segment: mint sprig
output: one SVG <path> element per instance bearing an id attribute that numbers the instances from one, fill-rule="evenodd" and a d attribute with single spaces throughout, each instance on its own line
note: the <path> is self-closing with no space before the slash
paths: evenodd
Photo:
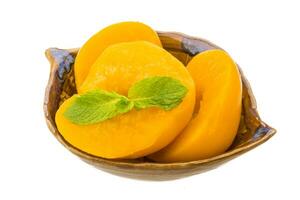
<path id="1" fill-rule="evenodd" d="M 170 110 L 178 106 L 182 101 L 188 90 L 180 81 L 170 77 L 164 76 L 153 76 L 155 77 L 146 78 L 134 84 L 128 91 L 128 97 L 112 92 L 97 89 L 81 95 L 76 95 L 74 102 L 65 110 L 64 116 L 74 124 L 83 125 L 95 124 L 112 118 L 118 115 L 126 113 L 135 108 L 138 110 L 153 107 L 158 107 L 166 110 Z"/>

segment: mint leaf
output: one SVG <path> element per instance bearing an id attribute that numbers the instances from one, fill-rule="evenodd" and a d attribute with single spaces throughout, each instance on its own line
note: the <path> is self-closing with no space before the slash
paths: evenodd
<path id="1" fill-rule="evenodd" d="M 148 78 L 144 79 L 136 83 L 129 89 L 128 94 L 129 99 L 134 102 L 134 107 L 137 109 L 142 109 L 150 107 L 159 107 L 165 110 L 170 110 L 174 108 L 179 105 L 186 94 L 188 90 L 180 81 L 170 77 L 164 76 L 155 76 Z"/>
<path id="2" fill-rule="evenodd" d="M 129 111 L 133 108 L 133 102 L 129 101 L 127 97 L 118 94 L 114 92 L 109 92 L 101 90 L 93 90 L 82 95 L 78 95 L 71 106 L 65 111 L 64 116 L 68 119 L 74 124 L 83 125 L 93 124 L 107 120 L 112 118 L 120 114 L 125 113 Z"/>

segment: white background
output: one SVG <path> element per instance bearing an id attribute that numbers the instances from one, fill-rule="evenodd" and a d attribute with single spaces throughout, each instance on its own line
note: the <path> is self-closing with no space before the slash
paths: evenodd
<path id="1" fill-rule="evenodd" d="M 111 0 L 101 1 L 65 1 L 61 0 L 41 1 L 1 0 L 0 5 L 0 145 L 0 199 L 146 199 L 275 199 L 299 199 L 300 171 L 299 159 L 300 147 L 299 87 L 300 31 L 300 8 L 295 1 L 286 0 L 282 1 L 215 1 L 211 0 L 181 1 L 141 1 L 115 1 Z M 158 30 L 183 32 L 187 34 L 206 38 L 225 48 L 241 66 L 250 82 L 255 94 L 261 116 L 265 121 L 276 128 L 278 132 L 272 139 L 250 152 L 212 171 L 180 180 L 163 182 L 150 182 L 127 179 L 108 174 L 89 166 L 65 149 L 52 135 L 46 126 L 42 109 L 44 90 L 49 76 L 49 65 L 44 55 L 44 50 L 49 47 L 71 48 L 80 46 L 94 33 L 105 26 L 116 22 L 128 20 L 141 21 Z"/>

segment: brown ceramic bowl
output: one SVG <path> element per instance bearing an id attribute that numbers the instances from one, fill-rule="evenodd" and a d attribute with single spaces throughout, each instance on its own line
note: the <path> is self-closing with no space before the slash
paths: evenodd
<path id="1" fill-rule="evenodd" d="M 187 162 L 169 163 L 159 163 L 150 161 L 146 158 L 142 158 L 133 160 L 111 160 L 91 155 L 69 144 L 62 136 L 57 129 L 54 118 L 57 110 L 61 103 L 71 96 L 76 93 L 76 89 L 74 80 L 73 65 L 78 49 L 70 49 L 66 50 L 54 48 L 51 48 L 46 51 L 46 55 L 51 65 L 51 69 L 49 81 L 46 90 L 44 105 L 44 111 L 47 123 L 50 130 L 60 143 L 62 143 L 66 148 L 86 162 L 94 166 L 103 170 L 117 175 L 140 179 L 157 180 L 164 180 L 175 179 L 200 173 L 213 169 L 234 158 L 241 155 L 263 143 L 273 136 L 276 130 L 269 126 L 261 120 L 257 111 L 255 99 L 249 84 L 240 69 L 243 85 L 243 107 L 241 117 L 240 126 L 236 137 L 231 147 L 224 153 L 214 157 L 206 159 Z M 180 33 L 158 32 L 160 38 L 164 48 L 180 60 L 185 65 L 198 53 L 210 49 L 215 49 L 219 47 L 205 40 L 188 36 Z"/>

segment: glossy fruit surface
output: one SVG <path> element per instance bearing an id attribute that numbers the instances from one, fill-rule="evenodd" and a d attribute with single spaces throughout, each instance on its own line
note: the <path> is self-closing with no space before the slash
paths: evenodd
<path id="1" fill-rule="evenodd" d="M 108 91 L 113 91 L 126 96 L 129 88 L 135 83 L 148 77 L 157 76 L 168 76 L 179 80 L 188 90 L 186 95 L 178 106 L 169 111 L 166 111 L 160 108 L 150 108 L 139 110 L 134 110 L 97 124 L 91 125 L 77 125 L 70 122 L 63 114 L 68 106 L 73 102 L 74 96 L 67 100 L 61 105 L 56 114 L 56 122 L 58 130 L 67 141 L 77 148 L 92 155 L 107 158 L 136 158 L 144 156 L 159 150 L 171 142 L 182 130 L 191 119 L 194 107 L 195 97 L 195 90 L 194 81 L 182 63 L 165 50 L 149 42 L 138 41 L 138 42 L 119 43 L 111 46 L 106 49 L 97 60 L 93 66 L 85 82 L 79 90 L 80 94 L 95 89 L 102 89 Z"/>
<path id="2" fill-rule="evenodd" d="M 187 68 L 194 80 L 196 85 L 196 104 L 193 118 L 184 130 L 170 145 L 149 157 L 158 162 L 167 162 L 190 161 L 208 158 L 218 155 L 226 151 L 233 141 L 237 133 L 240 120 L 242 100 L 242 84 L 238 68 L 234 62 L 227 53 L 222 50 L 209 50 L 195 56 L 188 64 Z"/>
<path id="3" fill-rule="evenodd" d="M 76 58 L 75 63 L 74 70 L 76 83 L 77 87 L 81 86 L 87 75 L 91 67 L 101 53 L 110 45 L 122 42 L 138 41 L 141 40 L 150 42 L 159 46 L 161 46 L 161 43 L 157 33 L 148 26 L 142 23 L 136 22 L 123 22 L 111 25 L 103 29 L 91 37 L 80 49 Z"/>

